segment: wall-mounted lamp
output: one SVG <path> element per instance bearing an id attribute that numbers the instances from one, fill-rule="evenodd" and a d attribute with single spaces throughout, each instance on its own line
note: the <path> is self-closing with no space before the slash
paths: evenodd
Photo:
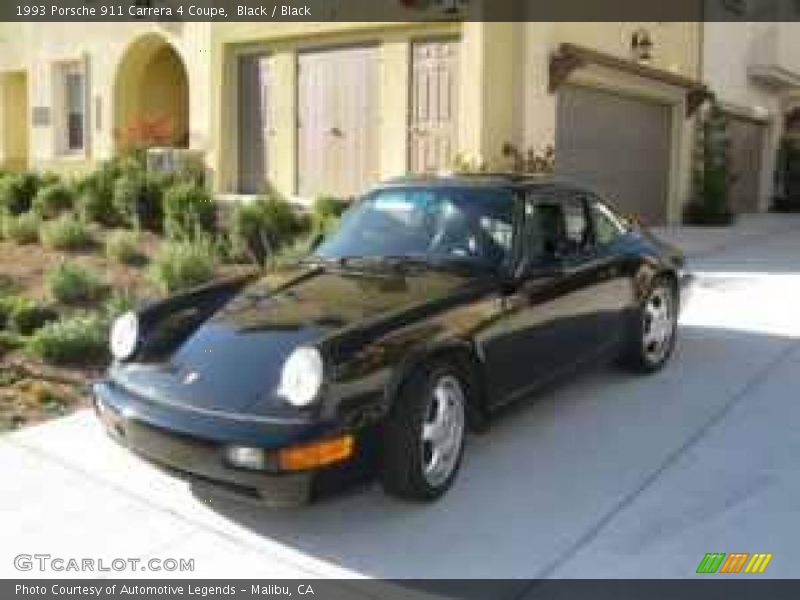
<path id="1" fill-rule="evenodd" d="M 649 32 L 646 29 L 642 28 L 635 31 L 631 37 L 631 52 L 634 61 L 641 63 L 649 63 L 652 59 L 652 55 L 653 43 Z"/>

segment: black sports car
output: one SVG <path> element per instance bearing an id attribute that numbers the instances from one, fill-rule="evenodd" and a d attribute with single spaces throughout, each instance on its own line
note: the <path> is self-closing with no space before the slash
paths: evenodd
<path id="1" fill-rule="evenodd" d="M 612 357 L 636 371 L 651 372 L 663 366 L 673 351 L 681 294 L 689 280 L 681 253 L 619 216 L 589 191 L 548 179 L 525 176 L 487 174 L 429 178 L 401 178 L 376 187 L 346 213 L 339 228 L 293 269 L 215 283 L 165 300 L 119 318 L 112 329 L 111 346 L 115 360 L 105 380 L 95 386 L 96 410 L 113 436 L 141 455 L 185 475 L 276 504 L 299 502 L 357 473 L 378 472 L 385 491 L 407 498 L 434 500 L 449 488 L 459 469 L 466 430 L 483 431 L 494 411 L 587 362 Z"/>

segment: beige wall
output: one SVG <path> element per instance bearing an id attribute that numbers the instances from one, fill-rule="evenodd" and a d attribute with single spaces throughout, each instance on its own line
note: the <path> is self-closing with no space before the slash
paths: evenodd
<path id="1" fill-rule="evenodd" d="M 65 61 L 81 61 L 86 64 L 88 79 L 86 152 L 65 156 L 59 153 L 53 117 L 49 126 L 32 127 L 29 136 L 30 165 L 35 168 L 69 172 L 77 172 L 90 168 L 95 161 L 109 157 L 113 154 L 115 117 L 114 86 L 119 66 L 129 46 L 145 34 L 156 34 L 174 47 L 186 67 L 190 89 L 198 92 L 190 94 L 190 145 L 207 151 L 210 140 L 209 125 L 210 37 L 210 23 L 165 24 L 145 23 L 51 23 L 43 24 L 15 23 L 15 35 L 0 35 L 0 68 L 7 70 L 23 69 L 28 73 L 29 107 L 53 107 L 56 94 L 53 85 L 55 66 Z M 0 34 L 8 31 L 8 24 L 4 24 Z"/>

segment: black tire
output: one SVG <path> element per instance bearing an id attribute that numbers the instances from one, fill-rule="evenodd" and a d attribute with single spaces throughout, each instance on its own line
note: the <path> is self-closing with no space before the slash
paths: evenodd
<path id="1" fill-rule="evenodd" d="M 667 277 L 660 277 L 655 280 L 633 315 L 630 325 L 628 338 L 621 358 L 623 366 L 632 371 L 645 374 L 653 373 L 661 369 L 669 360 L 674 350 L 678 331 L 677 323 L 679 298 L 674 282 Z M 657 352 L 652 346 L 653 342 L 648 343 L 645 337 L 652 322 L 651 316 L 648 312 L 648 307 L 658 298 L 662 298 L 668 302 L 669 320 L 669 332 L 668 337 Z"/>
<path id="2" fill-rule="evenodd" d="M 384 491 L 391 495 L 410 500 L 429 501 L 437 499 L 449 489 L 457 475 L 463 454 L 468 406 L 474 398 L 475 385 L 470 373 L 455 361 L 438 360 L 432 364 L 419 367 L 401 387 L 384 427 L 382 462 L 380 476 Z M 423 439 L 423 427 L 432 415 L 433 390 L 443 382 L 457 381 L 463 392 L 461 431 L 454 455 L 447 459 L 453 463 L 447 473 L 438 480 L 434 480 L 425 468 L 431 461 L 430 451 Z"/>

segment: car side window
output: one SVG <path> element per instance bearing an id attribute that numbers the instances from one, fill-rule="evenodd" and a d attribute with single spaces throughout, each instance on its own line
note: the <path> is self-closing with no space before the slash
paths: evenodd
<path id="1" fill-rule="evenodd" d="M 592 202 L 591 211 L 593 220 L 595 239 L 598 245 L 605 246 L 612 244 L 615 241 L 624 233 L 624 228 L 611 211 L 603 204 L 599 202 Z"/>
<path id="2" fill-rule="evenodd" d="M 563 199 L 546 195 L 529 197 L 526 207 L 526 236 L 527 251 L 533 263 L 547 262 L 556 259 L 573 258 L 580 255 L 589 249 L 592 244 L 591 228 L 583 202 L 577 199 Z"/>
<path id="3" fill-rule="evenodd" d="M 579 255 L 589 250 L 592 244 L 592 239 L 590 222 L 587 216 L 584 202 L 579 199 L 571 199 L 563 202 L 564 219 L 565 221 L 566 253 L 571 256 Z"/>

